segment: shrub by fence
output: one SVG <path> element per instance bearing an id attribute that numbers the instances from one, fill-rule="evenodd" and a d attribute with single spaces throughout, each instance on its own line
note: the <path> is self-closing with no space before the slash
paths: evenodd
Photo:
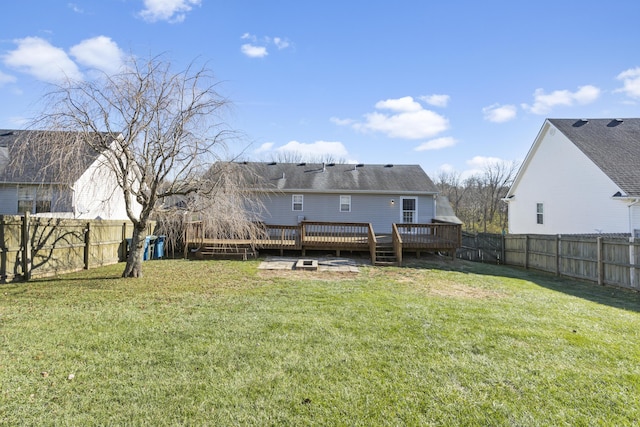
<path id="1" fill-rule="evenodd" d="M 133 225 L 129 222 L 102 220 L 80 220 L 26 216 L 0 216 L 0 280 L 5 281 L 47 276 L 116 263 L 126 258 L 126 239 L 132 237 Z"/>
<path id="2" fill-rule="evenodd" d="M 503 262 L 505 264 L 549 272 L 562 276 L 592 281 L 602 285 L 611 285 L 640 290 L 640 242 L 633 238 L 616 236 L 536 235 L 495 235 L 491 238 L 479 234 L 474 240 L 469 236 L 463 240 L 463 248 L 458 251 L 458 257 L 475 261 Z M 498 254 L 502 253 L 502 259 Z"/>

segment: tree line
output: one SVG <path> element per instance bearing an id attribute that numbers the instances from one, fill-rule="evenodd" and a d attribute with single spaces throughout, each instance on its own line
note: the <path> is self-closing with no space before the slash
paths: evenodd
<path id="1" fill-rule="evenodd" d="M 514 161 L 497 161 L 486 164 L 481 172 L 464 178 L 458 171 L 442 171 L 437 174 L 435 184 L 442 195 L 448 198 L 456 215 L 463 223 L 463 229 L 472 232 L 484 232 L 497 233 L 506 232 L 508 225 L 508 206 L 503 200 L 512 184 L 518 169 L 518 164 Z"/>

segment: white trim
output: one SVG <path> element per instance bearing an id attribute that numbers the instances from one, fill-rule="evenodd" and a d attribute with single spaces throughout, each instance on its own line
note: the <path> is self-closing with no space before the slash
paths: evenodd
<path id="1" fill-rule="evenodd" d="M 304 210 L 304 195 L 302 194 L 292 194 L 292 211 L 297 212 L 303 212 Z M 296 203 L 300 205 L 300 209 L 295 209 L 295 208 Z M 300 197 L 300 201 L 296 202 L 296 197 Z"/>
<path id="2" fill-rule="evenodd" d="M 351 206 L 352 208 L 351 199 L 351 195 L 340 195 L 339 198 L 339 212 L 342 213 L 347 213 L 351 212 Z M 342 200 L 343 196 L 344 198 L 348 198 L 348 210 L 342 210 L 342 206 L 343 204 Z"/>
<path id="3" fill-rule="evenodd" d="M 412 212 L 413 212 L 413 222 L 411 223 L 417 223 L 418 221 L 418 202 L 419 198 L 417 196 L 415 197 L 400 197 L 400 223 L 405 223 L 404 220 L 404 214 L 405 210 L 403 209 L 404 205 L 404 200 L 406 200 L 411 199 L 415 201 L 415 208 Z"/>

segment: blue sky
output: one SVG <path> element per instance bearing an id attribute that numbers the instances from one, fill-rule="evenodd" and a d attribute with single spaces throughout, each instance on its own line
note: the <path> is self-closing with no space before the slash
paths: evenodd
<path id="1" fill-rule="evenodd" d="M 38 109 L 40 96 L 63 75 L 90 80 L 92 69 L 115 71 L 128 53 L 143 57 L 164 53 L 180 69 L 194 60 L 207 63 L 221 82 L 219 91 L 234 103 L 225 121 L 245 136 L 234 150 L 253 160 L 268 160 L 287 150 L 315 157 L 330 155 L 334 158 L 365 163 L 419 164 L 434 178 L 441 169 L 469 174 L 491 161 L 522 161 L 546 118 L 622 118 L 639 116 L 640 88 L 640 1 L 520 1 L 342 0 L 232 0 L 23 0 L 3 3 L 3 24 L 0 28 L 0 128 L 20 128 Z"/>

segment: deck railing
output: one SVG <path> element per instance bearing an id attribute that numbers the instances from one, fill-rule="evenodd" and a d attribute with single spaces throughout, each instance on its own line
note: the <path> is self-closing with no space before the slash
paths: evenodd
<path id="1" fill-rule="evenodd" d="M 266 238 L 256 242 L 257 246 L 262 248 L 269 249 L 285 247 L 292 249 L 300 249 L 301 245 L 300 232 L 300 227 L 293 225 L 273 225 L 265 224 L 264 226 Z"/>
<path id="2" fill-rule="evenodd" d="M 338 246 L 348 249 L 368 249 L 371 225 L 367 223 L 347 223 L 315 222 L 306 221 L 301 223 L 301 243 L 308 248 L 321 248 L 329 246 L 333 247 Z"/>
<path id="3" fill-rule="evenodd" d="M 461 246 L 461 225 L 457 224 L 435 223 L 429 224 L 396 224 L 399 233 L 401 237 L 402 245 L 404 249 L 431 249 L 442 250 L 455 249 Z"/>
<path id="4" fill-rule="evenodd" d="M 200 247 L 211 244 L 231 244 L 238 245 L 249 244 L 259 249 L 302 250 L 303 254 L 306 249 L 315 250 L 335 250 L 338 256 L 341 250 L 370 251 L 371 259 L 375 264 L 377 239 L 371 223 L 343 223 L 304 221 L 297 225 L 282 225 L 262 224 L 263 232 L 261 237 L 253 240 L 231 239 L 210 239 L 204 233 L 202 224 L 198 222 L 190 223 L 186 231 L 185 241 L 189 247 Z M 461 228 L 460 224 L 440 223 L 428 224 L 392 224 L 392 242 L 398 263 L 402 265 L 403 251 L 409 250 L 418 252 L 422 250 L 427 251 L 434 250 L 455 253 L 455 249 L 461 246 Z M 185 257 L 187 252 L 185 247 Z"/>
<path id="5" fill-rule="evenodd" d="M 402 265 L 403 245 L 402 237 L 401 236 L 397 224 L 394 223 L 392 226 L 392 241 L 395 255 L 399 266 Z"/>

